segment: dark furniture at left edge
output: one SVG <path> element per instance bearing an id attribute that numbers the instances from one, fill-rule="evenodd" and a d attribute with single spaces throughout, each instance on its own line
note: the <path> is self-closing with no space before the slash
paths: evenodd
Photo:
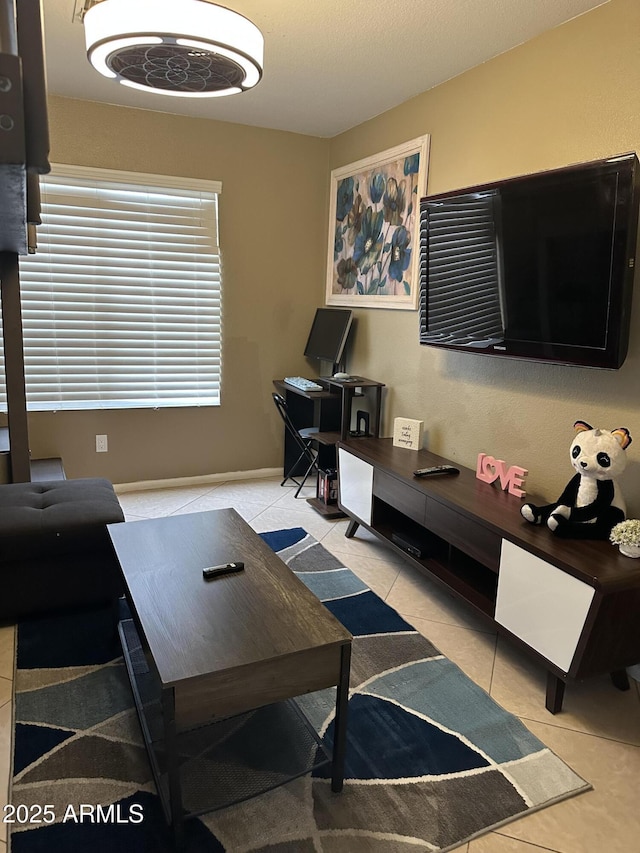
<path id="1" fill-rule="evenodd" d="M 29 482 L 32 477 L 28 432 L 25 386 L 19 266 L 19 256 L 36 250 L 35 228 L 40 222 L 40 193 L 38 175 L 49 172 L 49 139 L 42 25 L 40 0 L 0 0 L 0 77 L 5 82 L 0 88 L 0 113 L 2 117 L 2 131 L 0 135 L 0 283 L 7 408 L 7 425 L 10 438 L 9 477 L 12 482 Z"/>
<path id="2" fill-rule="evenodd" d="M 0 621 L 13 621 L 52 611 L 115 602 L 122 592 L 122 583 L 118 564 L 106 528 L 106 524 L 124 521 L 123 513 L 111 482 L 101 478 L 6 484 L 0 486 L 0 581 L 3 587 L 0 602 Z"/>

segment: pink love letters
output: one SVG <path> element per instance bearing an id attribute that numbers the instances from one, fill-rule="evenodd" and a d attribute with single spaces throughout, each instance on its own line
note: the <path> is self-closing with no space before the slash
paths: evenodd
<path id="1" fill-rule="evenodd" d="M 502 489 L 508 491 L 508 493 L 520 498 L 524 497 L 526 493 L 521 487 L 524 483 L 524 479 L 529 472 L 525 469 L 514 465 L 507 468 L 506 463 L 502 460 L 496 460 L 494 457 L 480 452 L 477 458 L 476 477 L 482 481 L 488 483 L 493 483 L 499 478 Z"/>

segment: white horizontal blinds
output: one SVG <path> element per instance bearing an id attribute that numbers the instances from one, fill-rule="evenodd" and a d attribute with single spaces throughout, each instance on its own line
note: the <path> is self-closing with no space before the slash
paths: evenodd
<path id="1" fill-rule="evenodd" d="M 21 262 L 21 276 L 27 397 L 29 410 L 154 407 L 220 404 L 221 286 L 217 225 L 217 197 L 221 184 L 59 166 L 42 179 L 42 224 L 38 229 L 38 252 Z"/>
<path id="2" fill-rule="evenodd" d="M 423 262 L 421 272 L 423 280 L 422 303 L 422 318 L 421 339 L 432 342 L 461 344 L 482 341 L 502 341 L 504 336 L 499 293 L 499 272 L 494 215 L 495 200 L 493 194 L 474 194 L 426 204 L 421 212 L 421 241 Z"/>

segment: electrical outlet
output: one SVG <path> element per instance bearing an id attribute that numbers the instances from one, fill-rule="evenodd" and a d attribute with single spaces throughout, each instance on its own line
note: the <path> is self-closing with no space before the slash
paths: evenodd
<path id="1" fill-rule="evenodd" d="M 108 452 L 108 444 L 107 435 L 96 435 L 96 452 Z"/>

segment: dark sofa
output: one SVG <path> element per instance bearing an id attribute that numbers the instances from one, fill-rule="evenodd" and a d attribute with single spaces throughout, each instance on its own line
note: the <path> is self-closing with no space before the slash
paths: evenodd
<path id="1" fill-rule="evenodd" d="M 0 621 L 15 621 L 24 617 L 60 609 L 88 606 L 115 601 L 122 592 L 120 570 L 106 528 L 106 524 L 124 521 L 123 513 L 112 485 L 107 479 L 89 478 L 0 485 Z"/>

